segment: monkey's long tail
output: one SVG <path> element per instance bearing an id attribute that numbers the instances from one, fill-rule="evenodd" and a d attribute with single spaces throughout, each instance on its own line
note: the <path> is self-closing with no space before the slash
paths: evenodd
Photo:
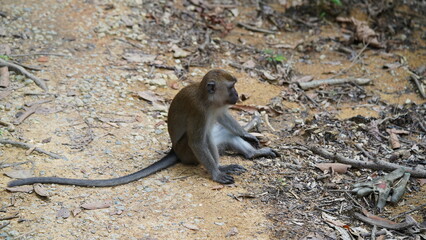
<path id="1" fill-rule="evenodd" d="M 148 176 L 154 173 L 174 165 L 180 161 L 177 156 L 172 149 L 167 155 L 160 160 L 145 168 L 141 170 L 131 174 L 117 178 L 109 179 L 92 180 L 88 179 L 76 179 L 53 177 L 37 177 L 29 178 L 14 180 L 8 183 L 8 187 L 11 187 L 23 185 L 27 185 L 37 183 L 51 183 L 65 185 L 73 185 L 87 187 L 108 187 L 120 185 L 128 183 Z"/>

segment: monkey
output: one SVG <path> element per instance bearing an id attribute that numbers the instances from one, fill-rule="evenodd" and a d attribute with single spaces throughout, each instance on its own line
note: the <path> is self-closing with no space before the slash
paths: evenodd
<path id="1" fill-rule="evenodd" d="M 238 101 L 238 94 L 235 88 L 237 80 L 229 73 L 223 70 L 216 69 L 208 72 L 199 83 L 195 83 L 185 87 L 176 94 L 170 105 L 167 121 L 169 134 L 172 144 L 171 150 L 160 160 L 143 169 L 128 175 L 116 178 L 95 180 L 85 179 L 75 179 L 55 177 L 36 177 L 14 180 L 8 183 L 9 187 L 39 183 L 49 183 L 87 187 L 110 187 L 129 183 L 145 177 L 179 163 L 195 165 L 199 164 L 203 165 L 210 175 L 213 181 L 223 184 L 234 184 L 234 177 L 230 174 L 239 174 L 247 170 L 239 164 L 219 165 L 219 156 L 228 150 L 232 150 L 248 159 L 263 157 L 275 158 L 279 156 L 278 152 L 270 148 L 260 148 L 258 139 L 244 130 L 228 111 L 229 107 Z"/>

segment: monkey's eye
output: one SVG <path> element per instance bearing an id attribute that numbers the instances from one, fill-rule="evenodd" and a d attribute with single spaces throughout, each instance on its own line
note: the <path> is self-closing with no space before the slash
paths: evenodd
<path id="1" fill-rule="evenodd" d="M 215 92 L 215 87 L 216 89 L 215 82 L 211 81 L 213 82 L 208 82 L 207 85 L 207 89 L 208 93 L 212 94 L 213 93 Z"/>

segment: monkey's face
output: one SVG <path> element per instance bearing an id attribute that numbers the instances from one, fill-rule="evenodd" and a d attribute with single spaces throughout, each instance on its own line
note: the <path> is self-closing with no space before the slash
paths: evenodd
<path id="1" fill-rule="evenodd" d="M 227 72 L 223 70 L 212 70 L 204 76 L 202 83 L 201 81 L 201 85 L 207 92 L 209 101 L 215 105 L 215 106 L 220 107 L 227 105 L 231 105 L 235 104 L 238 100 L 238 94 L 235 88 L 236 78 Z"/>
<path id="2" fill-rule="evenodd" d="M 231 104 L 232 105 L 237 103 L 238 99 L 238 94 L 235 88 L 235 83 L 232 84 L 232 85 L 228 87 L 227 92 L 228 90 L 228 99 L 227 104 Z"/>
<path id="3" fill-rule="evenodd" d="M 238 94 L 235 88 L 235 82 L 223 81 L 218 83 L 215 81 L 210 81 L 207 85 L 207 90 L 211 100 L 214 104 L 218 106 L 231 105 L 235 104 L 238 100 Z"/>

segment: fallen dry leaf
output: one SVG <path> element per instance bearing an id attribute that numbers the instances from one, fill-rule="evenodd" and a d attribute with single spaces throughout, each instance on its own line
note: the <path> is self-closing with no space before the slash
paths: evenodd
<path id="1" fill-rule="evenodd" d="M 422 187 L 425 183 L 426 185 L 426 178 L 419 178 L 420 179 L 417 179 L 418 182 Z"/>
<path id="2" fill-rule="evenodd" d="M 405 130 L 390 128 L 392 129 L 388 129 L 386 130 L 396 134 L 407 134 L 411 133 Z"/>
<path id="3" fill-rule="evenodd" d="M 109 213 L 110 216 L 116 215 L 120 215 L 124 212 L 122 210 L 118 210 L 118 209 L 114 211 Z"/>
<path id="4" fill-rule="evenodd" d="M 48 137 L 48 138 L 42 140 L 42 143 L 45 143 L 43 144 L 51 142 L 52 137 Z"/>
<path id="5" fill-rule="evenodd" d="M 376 240 L 385 240 L 387 236 L 385 235 L 380 235 L 376 237 Z"/>
<path id="6" fill-rule="evenodd" d="M 248 61 L 242 64 L 242 65 L 244 68 L 253 69 L 256 65 L 256 63 L 252 60 L 248 60 Z"/>
<path id="7" fill-rule="evenodd" d="M 307 75 L 303 76 L 297 76 L 292 78 L 291 81 L 292 82 L 300 83 L 301 82 L 308 82 L 312 80 L 313 80 L 313 76 Z"/>
<path id="8" fill-rule="evenodd" d="M 33 177 L 33 171 L 31 170 L 12 170 L 14 171 L 5 172 L 4 174 L 9 177 L 11 178 L 15 178 L 17 179 Z"/>
<path id="9" fill-rule="evenodd" d="M 397 223 L 388 219 L 383 218 L 373 214 L 367 211 L 366 209 L 362 208 L 362 211 L 365 216 L 371 219 L 385 222 L 392 225 Z"/>
<path id="10" fill-rule="evenodd" d="M 327 222 L 335 226 L 342 227 L 344 227 L 348 225 L 346 224 L 341 221 L 336 217 L 330 215 L 323 212 L 322 214 L 322 218 Z"/>
<path id="11" fill-rule="evenodd" d="M 76 216 L 82 211 L 81 208 L 77 208 L 73 210 L 72 209 L 72 213 L 74 217 Z"/>
<path id="12" fill-rule="evenodd" d="M 68 209 L 64 207 L 60 207 L 62 208 L 58 210 L 56 216 L 57 218 L 61 218 L 65 219 L 69 217 L 70 216 L 70 212 L 69 209 Z"/>
<path id="13" fill-rule="evenodd" d="M 11 192 L 22 192 L 29 193 L 33 192 L 34 189 L 32 185 L 23 185 L 25 186 L 11 187 L 7 187 L 6 189 Z"/>
<path id="14" fill-rule="evenodd" d="M 333 172 L 342 173 L 346 173 L 348 168 L 349 168 L 352 166 L 350 165 L 339 163 L 318 163 L 320 164 L 316 164 L 315 166 L 323 171 L 326 171 L 332 169 Z"/>
<path id="15" fill-rule="evenodd" d="M 273 81 L 277 80 L 277 77 L 266 71 L 262 71 L 261 74 L 262 72 L 262 78 L 268 81 Z"/>
<path id="16" fill-rule="evenodd" d="M 391 145 L 392 149 L 397 149 L 401 147 L 400 140 L 399 142 L 398 135 L 397 136 L 398 132 L 398 131 L 395 130 L 397 129 L 386 129 L 386 130 L 389 134 L 389 141 Z"/>
<path id="17" fill-rule="evenodd" d="M 173 45 L 171 49 L 174 52 L 173 57 L 176 58 L 183 58 L 188 56 L 192 53 L 182 49 L 176 45 Z"/>
<path id="18" fill-rule="evenodd" d="M 224 188 L 224 185 L 215 185 L 217 186 L 213 186 L 212 189 L 213 190 L 219 190 Z"/>
<path id="19" fill-rule="evenodd" d="M 295 48 L 294 45 L 286 44 L 274 44 L 276 45 L 271 45 L 275 48 L 281 49 L 279 48 L 288 49 L 293 49 Z"/>
<path id="20" fill-rule="evenodd" d="M 159 96 L 155 93 L 151 91 L 141 91 L 137 92 L 137 97 L 138 97 L 153 104 L 164 104 L 164 100 L 165 101 L 162 97 Z"/>
<path id="21" fill-rule="evenodd" d="M 354 18 L 337 17 L 336 19 L 338 22 L 351 23 L 355 26 L 355 40 L 366 43 L 373 47 L 379 48 L 383 48 L 384 46 L 378 40 L 378 34 L 368 26 L 368 23 L 364 21 L 360 21 Z"/>
<path id="22" fill-rule="evenodd" d="M 400 67 L 401 67 L 401 63 L 397 62 L 393 63 L 388 63 L 383 65 L 383 69 L 394 69 Z"/>
<path id="23" fill-rule="evenodd" d="M 189 223 L 183 223 L 182 225 L 187 228 L 191 230 L 197 231 L 201 229 L 197 226 Z"/>
<path id="24" fill-rule="evenodd" d="M 179 82 L 175 81 L 170 81 L 172 82 L 169 82 L 168 86 L 173 89 L 176 90 L 180 89 L 180 85 Z"/>
<path id="25" fill-rule="evenodd" d="M 238 229 L 236 227 L 232 227 L 234 228 L 231 228 L 225 236 L 225 237 L 230 238 L 228 237 L 234 236 L 238 234 Z"/>
<path id="26" fill-rule="evenodd" d="M 50 59 L 46 56 L 42 56 L 38 58 L 37 61 L 40 62 L 48 62 L 49 60 Z"/>
<path id="27" fill-rule="evenodd" d="M 106 201 L 101 201 L 88 203 L 82 204 L 81 207 L 87 210 L 94 210 L 99 209 L 108 208 L 112 205 L 112 201 L 110 200 L 104 200 Z"/>
<path id="28" fill-rule="evenodd" d="M 34 187 L 34 191 L 35 191 L 37 195 L 44 197 L 48 197 L 49 195 L 49 194 L 42 184 L 38 183 L 39 184 L 35 184 Z"/>

